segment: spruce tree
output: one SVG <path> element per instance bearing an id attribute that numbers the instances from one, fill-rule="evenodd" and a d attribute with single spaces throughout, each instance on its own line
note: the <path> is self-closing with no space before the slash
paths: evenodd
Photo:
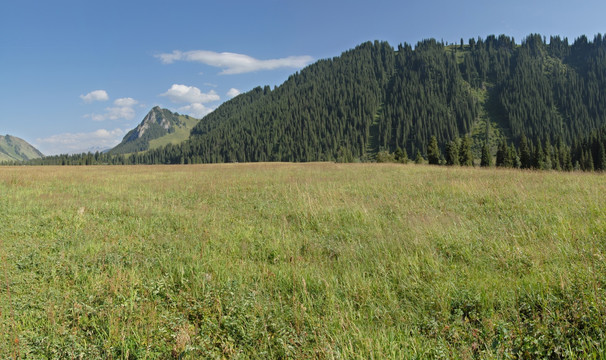
<path id="1" fill-rule="evenodd" d="M 520 166 L 519 162 L 519 158 L 515 147 L 513 143 L 508 149 L 506 154 L 504 166 L 514 168 L 512 167 L 519 168 Z"/>
<path id="2" fill-rule="evenodd" d="M 598 157 L 596 162 L 597 164 L 596 170 L 605 171 L 606 169 L 606 150 L 603 142 L 599 141 L 598 152 Z"/>
<path id="3" fill-rule="evenodd" d="M 420 151 L 421 150 L 417 150 L 417 152 L 415 162 L 417 164 L 423 164 L 425 160 L 422 155 Z"/>
<path id="4" fill-rule="evenodd" d="M 520 148 L 519 146 L 521 168 L 526 169 L 528 169 L 532 167 L 532 159 L 529 146 L 528 141 L 525 135 L 522 135 L 520 142 Z"/>
<path id="5" fill-rule="evenodd" d="M 564 156 L 563 163 L 563 169 L 566 171 L 571 171 L 575 168 L 574 167 L 572 163 L 572 158 L 570 152 L 566 152 Z"/>
<path id="6" fill-rule="evenodd" d="M 534 150 L 533 163 L 533 167 L 536 169 L 543 169 L 544 165 L 544 161 L 545 157 L 543 152 L 543 148 L 540 139 L 539 139 L 537 145 Z"/>
<path id="7" fill-rule="evenodd" d="M 460 165 L 465 166 L 473 166 L 473 156 L 471 148 L 471 139 L 469 136 L 465 136 L 462 141 L 459 151 L 459 159 Z"/>
<path id="8" fill-rule="evenodd" d="M 432 136 L 430 140 L 430 141 L 427 152 L 428 156 L 428 163 L 434 165 L 439 165 L 441 156 L 436 137 Z"/>
<path id="9" fill-rule="evenodd" d="M 490 154 L 490 150 L 488 144 L 488 142 L 485 142 L 482 148 L 481 157 L 481 162 L 480 166 L 483 167 L 488 167 L 492 166 L 492 155 Z"/>
<path id="10" fill-rule="evenodd" d="M 449 165 L 459 165 L 459 147 L 457 139 L 449 142 L 446 146 L 446 164 Z"/>
<path id="11" fill-rule="evenodd" d="M 509 151 L 509 148 L 505 139 L 502 139 L 502 140 L 499 144 L 496 155 L 496 166 L 498 167 L 502 167 L 506 166 L 505 164 L 505 160 L 508 155 Z"/>
<path id="12" fill-rule="evenodd" d="M 398 146 L 396 149 L 396 151 L 394 153 L 394 157 L 396 162 L 405 163 L 408 161 L 408 157 L 406 151 L 406 149 L 403 149 Z"/>
<path id="13" fill-rule="evenodd" d="M 590 149 L 588 152 L 587 150 L 586 156 L 585 171 L 594 171 L 594 162 L 592 152 Z"/>
<path id="14" fill-rule="evenodd" d="M 543 163 L 541 168 L 545 170 L 551 170 L 553 167 L 553 160 L 552 162 L 553 157 L 553 153 L 549 139 L 548 137 L 545 144 L 545 145 L 543 149 L 543 154 L 544 158 Z"/>

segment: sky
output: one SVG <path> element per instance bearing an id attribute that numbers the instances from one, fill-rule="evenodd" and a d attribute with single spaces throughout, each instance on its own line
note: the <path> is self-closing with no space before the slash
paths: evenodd
<path id="1" fill-rule="evenodd" d="M 395 46 L 405 42 L 414 46 L 420 40 L 431 38 L 452 43 L 493 34 L 513 36 L 518 43 L 531 33 L 567 37 L 571 42 L 582 34 L 592 39 L 598 33 L 606 33 L 606 1 L 523 0 L 501 1 L 484 0 L 450 1 L 342 0 L 172 1 L 2 0 L 0 8 L 0 133 L 21 137 L 47 155 L 103 150 L 117 145 L 127 132 L 137 126 L 152 107 L 158 106 L 200 118 L 237 94 L 265 85 L 278 86 L 292 74 L 317 60 L 337 56 L 365 41 L 384 40 Z"/>

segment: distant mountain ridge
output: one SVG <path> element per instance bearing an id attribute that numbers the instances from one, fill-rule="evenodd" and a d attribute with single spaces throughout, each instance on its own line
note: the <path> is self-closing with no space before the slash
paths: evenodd
<path id="1" fill-rule="evenodd" d="M 11 161 L 25 161 L 45 157 L 42 153 L 23 139 L 14 136 L 8 135 L 0 136 L 0 162 Z"/>
<path id="2" fill-rule="evenodd" d="M 164 146 L 170 143 L 177 144 L 185 140 L 189 137 L 190 130 L 196 125 L 199 120 L 186 115 L 181 115 L 156 106 L 148 113 L 137 127 L 126 134 L 120 144 L 109 150 L 109 154 L 124 154 L 140 152 Z"/>

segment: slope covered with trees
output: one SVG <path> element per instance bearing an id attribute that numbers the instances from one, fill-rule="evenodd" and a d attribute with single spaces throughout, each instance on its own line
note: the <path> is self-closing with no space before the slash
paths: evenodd
<path id="1" fill-rule="evenodd" d="M 441 150 L 445 150 L 448 143 L 472 134 L 482 114 L 497 135 L 518 145 L 523 135 L 535 142 L 572 145 L 574 139 L 588 135 L 606 123 L 606 93 L 598 90 L 606 87 L 606 42 L 600 34 L 590 41 L 584 35 L 570 45 L 567 39 L 552 37 L 548 40 L 538 35 L 530 35 L 518 46 L 512 38 L 503 36 L 472 39 L 464 45 L 446 45 L 433 40 L 420 41 L 414 48 L 407 44 L 400 45 L 395 49 L 385 42 L 365 43 L 333 59 L 321 60 L 289 78 L 285 83 L 275 89 L 257 88 L 226 103 L 202 120 L 193 130 L 190 140 L 181 146 L 162 149 L 146 158 L 161 158 L 166 162 L 190 161 L 195 162 L 266 161 L 300 161 L 370 159 L 380 150 L 394 152 L 400 147 L 410 154 L 420 152 L 426 157 L 430 137 L 435 136 Z M 487 131 L 478 138 L 490 144 L 489 149 L 492 155 L 496 154 L 498 142 Z M 482 144 L 475 145 L 477 159 Z"/>
<path id="2" fill-rule="evenodd" d="M 367 42 L 334 58 L 321 60 L 294 74 L 278 88 L 258 87 L 225 103 L 198 123 L 187 141 L 135 154 L 114 163 L 192 163 L 270 161 L 365 161 L 377 159 L 377 154 L 385 153 L 399 159 L 410 154 L 421 160 L 431 154 L 432 162 L 447 164 L 491 164 L 495 156 L 497 165 L 509 164 L 525 167 L 542 167 L 539 149 L 559 154 L 558 163 L 583 163 L 581 154 L 589 151 L 583 147 L 606 123 L 606 75 L 606 39 L 599 34 L 591 41 L 583 35 L 570 44 L 566 38 L 530 35 L 519 44 L 505 35 L 474 39 L 458 44 L 445 44 L 432 39 L 421 41 L 414 46 L 402 44 L 394 48 L 385 42 Z M 528 160 L 521 146 L 527 146 L 537 160 Z M 431 153 L 428 147 L 433 136 L 437 145 L 432 144 Z M 509 155 L 504 159 L 505 146 Z M 594 155 L 600 151 L 592 148 Z"/>

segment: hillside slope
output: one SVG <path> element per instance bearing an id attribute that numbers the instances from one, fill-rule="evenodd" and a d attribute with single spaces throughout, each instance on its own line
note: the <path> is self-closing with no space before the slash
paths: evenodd
<path id="1" fill-rule="evenodd" d="M 126 134 L 121 143 L 109 151 L 110 154 L 123 154 L 132 153 L 154 149 L 171 144 L 178 144 L 189 138 L 190 130 L 196 125 L 199 120 L 186 115 L 180 115 L 156 106 L 147 114 L 143 120 L 137 127 Z"/>
<path id="2" fill-rule="evenodd" d="M 41 152 L 21 138 L 16 137 L 9 135 L 0 136 L 0 162 L 7 161 L 25 161 L 33 159 L 41 158 L 44 156 Z"/>
<path id="3" fill-rule="evenodd" d="M 494 145 L 493 134 L 517 144 L 523 134 L 532 141 L 571 144 L 575 140 L 606 124 L 606 92 L 598 90 L 606 88 L 606 40 L 599 34 L 590 42 L 584 35 L 570 45 L 567 39 L 551 37 L 548 44 L 540 35 L 530 35 L 518 46 L 510 36 L 470 39 L 468 44 L 447 46 L 432 39 L 419 42 L 414 48 L 406 43 L 395 49 L 385 42 L 365 43 L 332 59 L 321 60 L 293 75 L 278 88 L 258 87 L 223 104 L 194 127 L 190 140 L 180 145 L 159 149 L 140 160 L 159 159 L 166 163 L 191 162 L 269 161 L 307 161 L 372 158 L 377 151 L 404 149 L 410 154 L 418 152 L 425 154 L 430 137 L 435 135 L 441 148 L 457 138 L 472 134 L 476 143 L 487 141 Z"/>

